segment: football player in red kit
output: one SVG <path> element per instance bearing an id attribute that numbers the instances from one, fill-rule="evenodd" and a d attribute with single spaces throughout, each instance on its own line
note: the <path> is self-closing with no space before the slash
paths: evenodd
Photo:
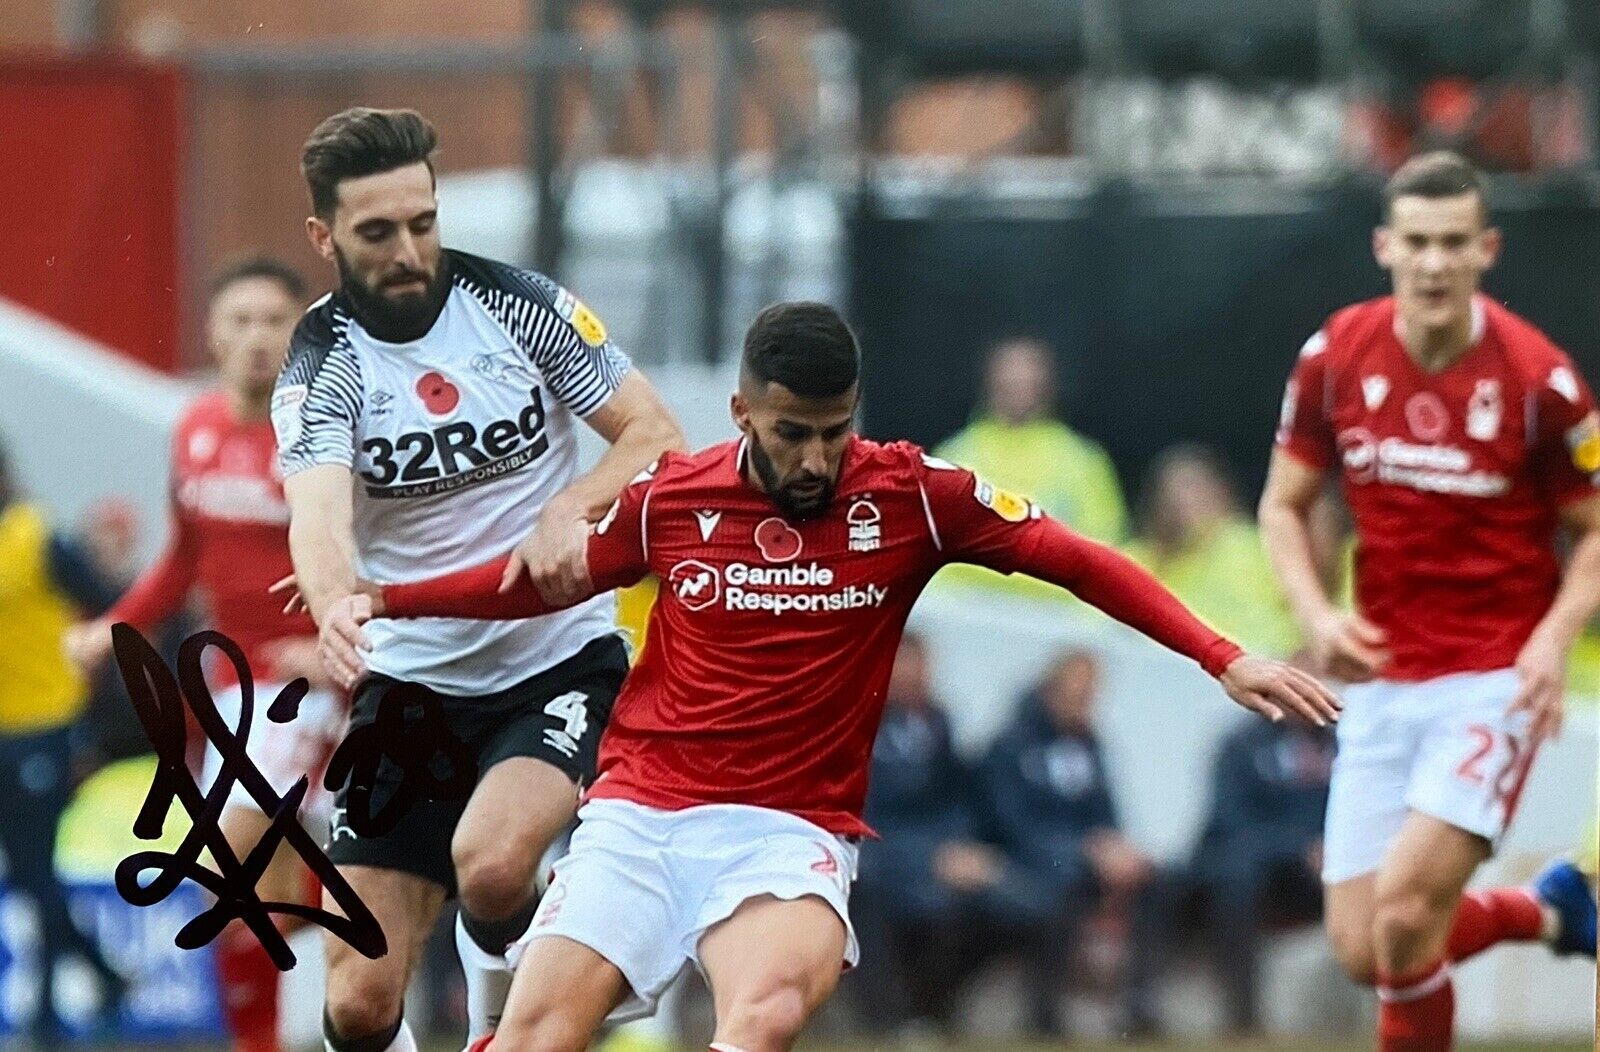
<path id="1" fill-rule="evenodd" d="M 742 438 L 692 455 L 670 453 L 629 485 L 589 537 L 587 563 L 592 591 L 616 588 L 654 571 L 663 583 L 643 654 L 623 687 L 570 848 L 519 947 L 522 958 L 495 1042 L 504 1049 L 582 1050 L 603 1020 L 645 1013 L 686 962 L 694 961 L 710 981 L 717 1018 L 713 1050 L 775 1052 L 788 1048 L 858 953 L 846 906 L 860 837 L 872 834 L 862 819 L 870 754 L 898 641 L 916 596 L 941 565 L 969 561 L 1055 582 L 1202 665 L 1237 703 L 1274 718 L 1290 709 L 1319 724 L 1335 718 L 1339 703 L 1311 677 L 1280 663 L 1254 658 L 1204 626 L 1150 576 L 1113 551 L 1077 536 L 1027 503 L 907 443 L 879 444 L 853 434 L 859 356 L 854 336 L 831 307 L 793 302 L 765 309 L 747 333 L 740 386 L 731 403 Z M 331 671 L 347 682 L 362 674 L 363 622 L 371 616 L 522 618 L 555 608 L 524 579 L 502 583 L 506 558 L 431 580 L 363 590 L 323 618 L 322 645 Z"/>
<path id="2" fill-rule="evenodd" d="M 315 625 L 307 615 L 286 616 L 265 589 L 291 569 L 287 530 L 289 511 L 284 497 L 268 405 L 306 296 L 302 279 L 291 267 L 270 259 L 250 259 L 226 270 L 214 281 L 205 328 L 217 364 L 222 386 L 199 396 L 180 420 L 172 445 L 171 532 L 165 551 L 107 614 L 70 632 L 67 649 L 84 668 L 98 667 L 111 653 L 111 624 L 126 622 L 146 633 L 178 611 L 196 587 L 204 599 L 210 624 L 240 644 L 252 671 L 254 712 L 247 754 L 281 795 L 301 777 L 311 777 L 302 819 L 326 821 L 330 798 L 321 788 L 321 771 L 341 737 L 346 717 L 346 700 L 324 675 L 317 653 Z M 218 947 L 226 1016 L 238 1049 L 248 1052 L 276 1052 L 279 972 L 255 936 L 237 921 L 224 932 Z M 272 821 L 238 784 L 221 819 L 223 832 L 238 858 L 246 857 Z M 306 869 L 285 849 L 270 863 L 257 888 L 265 901 L 308 901 Z M 207 670 L 218 708 L 230 727 L 238 724 L 241 694 L 234 666 L 218 659 Z M 281 725 L 265 718 L 265 709 L 284 684 L 303 676 L 313 684 L 293 721 Z M 214 746 L 208 749 L 203 787 L 213 779 L 221 760 Z"/>
<path id="3" fill-rule="evenodd" d="M 1480 280 L 1499 252 L 1500 234 L 1489 225 L 1483 178 L 1458 156 L 1439 152 L 1411 160 L 1391 180 L 1374 250 L 1392 277 L 1394 294 L 1338 311 L 1304 347 L 1289 383 L 1259 518 L 1267 546 L 1315 655 L 1327 671 L 1349 683 L 1323 841 L 1328 931 L 1343 967 L 1380 994 L 1380 1048 L 1386 1052 L 1440 1052 L 1452 1046 L 1451 966 L 1501 941 L 1548 941 L 1558 952 L 1595 953 L 1595 902 L 1581 874 L 1568 862 L 1555 862 L 1528 888 L 1462 890 L 1509 825 L 1539 743 L 1560 727 L 1568 650 L 1600 599 L 1600 426 L 1589 391 L 1568 357 L 1534 327 L 1479 292 Z M 1338 472 L 1356 528 L 1356 613 L 1335 608 L 1312 565 L 1307 518 L 1329 472 Z M 1571 527 L 1576 541 L 1564 575 L 1553 542 L 1559 525 Z"/>

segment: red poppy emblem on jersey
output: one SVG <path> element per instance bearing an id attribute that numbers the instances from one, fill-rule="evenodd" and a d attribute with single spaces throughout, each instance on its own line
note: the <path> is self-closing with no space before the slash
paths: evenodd
<path id="1" fill-rule="evenodd" d="M 459 389 L 438 371 L 430 371 L 418 379 L 415 390 L 428 413 L 437 416 L 447 415 L 455 410 L 460 400 Z"/>
<path id="2" fill-rule="evenodd" d="M 796 530 L 780 518 L 772 517 L 760 522 L 754 532 L 754 541 L 767 561 L 776 563 L 789 562 L 798 557 L 802 549 L 802 537 Z"/>
<path id="3" fill-rule="evenodd" d="M 1406 402 L 1405 411 L 1407 422 L 1414 436 L 1423 442 L 1436 442 L 1444 436 L 1448 423 L 1448 414 L 1443 402 L 1437 394 L 1424 390 L 1415 394 Z"/>

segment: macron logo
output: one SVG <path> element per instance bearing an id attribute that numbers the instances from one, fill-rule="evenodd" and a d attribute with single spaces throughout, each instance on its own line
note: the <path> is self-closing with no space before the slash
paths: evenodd
<path id="1" fill-rule="evenodd" d="M 708 542 L 720 521 L 722 515 L 721 511 L 697 510 L 695 514 L 703 542 Z"/>

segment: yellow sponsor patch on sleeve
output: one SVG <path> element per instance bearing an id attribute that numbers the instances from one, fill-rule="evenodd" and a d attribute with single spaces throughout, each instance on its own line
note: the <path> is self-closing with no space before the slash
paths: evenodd
<path id="1" fill-rule="evenodd" d="M 977 478 L 974 493 L 975 498 L 980 504 L 994 512 L 997 516 L 1007 522 L 1020 523 L 1035 514 L 1031 503 L 1007 491 L 996 488 L 981 478 Z"/>
<path id="2" fill-rule="evenodd" d="M 598 347 L 606 341 L 607 333 L 603 323 L 586 305 L 580 301 L 575 303 L 572 314 L 571 323 L 582 339 L 591 347 Z"/>
<path id="3" fill-rule="evenodd" d="M 1567 431 L 1566 437 L 1573 463 L 1581 471 L 1589 475 L 1600 470 L 1600 417 L 1594 412 L 1590 412 L 1576 425 Z"/>

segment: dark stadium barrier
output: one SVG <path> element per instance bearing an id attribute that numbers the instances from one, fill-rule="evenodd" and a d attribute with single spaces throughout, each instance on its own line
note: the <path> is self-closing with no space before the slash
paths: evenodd
<path id="1" fill-rule="evenodd" d="M 978 395 L 983 352 L 993 340 L 1012 333 L 1038 333 L 1055 346 L 1067 419 L 1106 445 L 1130 489 L 1156 453 L 1177 440 L 1197 440 L 1219 448 L 1252 494 L 1260 484 L 1284 381 L 1299 347 L 1333 309 L 1386 291 L 1386 278 L 1371 259 L 1370 234 L 1379 212 L 1375 186 L 1337 186 L 1303 192 L 1254 184 L 1189 190 L 1106 186 L 1082 196 L 1005 202 L 972 196 L 881 199 L 864 203 L 851 222 L 850 307 L 865 353 L 865 424 L 868 434 L 934 443 L 963 426 Z M 1507 238 L 1505 256 L 1488 281 L 1488 291 L 1542 327 L 1575 356 L 1591 381 L 1600 379 L 1600 188 L 1583 184 L 1537 192 L 1496 192 L 1497 219 Z"/>

